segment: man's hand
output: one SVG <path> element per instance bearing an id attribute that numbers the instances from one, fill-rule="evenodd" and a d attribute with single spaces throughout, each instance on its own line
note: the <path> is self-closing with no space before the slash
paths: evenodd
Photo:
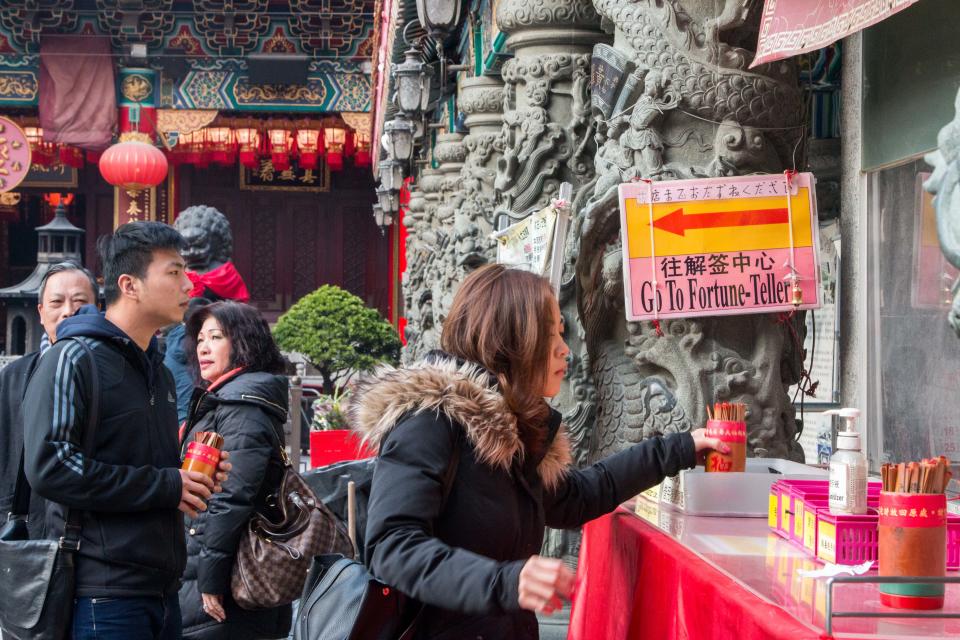
<path id="1" fill-rule="evenodd" d="M 181 500 L 178 509 L 191 518 L 197 518 L 198 512 L 206 510 L 206 500 L 211 496 L 214 485 L 213 481 L 204 474 L 193 471 L 185 471 L 179 470 L 182 485 Z"/>
<path id="2" fill-rule="evenodd" d="M 549 615 L 563 606 L 561 598 L 570 600 L 575 580 L 575 574 L 558 559 L 532 556 L 522 568 L 519 579 L 519 595 L 518 600 L 521 608 L 532 611 Z"/>
<path id="3" fill-rule="evenodd" d="M 219 493 L 223 491 L 222 486 L 227 480 L 232 467 L 231 463 L 227 461 L 229 457 L 229 452 L 225 451 L 220 451 L 220 458 L 213 488 L 213 493 Z"/>

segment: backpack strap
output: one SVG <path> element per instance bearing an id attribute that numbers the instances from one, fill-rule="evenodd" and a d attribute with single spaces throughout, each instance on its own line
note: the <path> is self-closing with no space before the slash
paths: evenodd
<path id="1" fill-rule="evenodd" d="M 82 438 L 81 449 L 84 456 L 88 458 L 91 456 L 100 418 L 100 384 L 98 367 L 91 347 L 82 338 L 66 338 L 76 342 L 85 352 L 88 365 L 88 376 L 90 387 L 87 410 L 87 418 Z M 83 514 L 82 510 L 66 508 L 64 516 L 65 522 L 64 533 L 60 540 L 60 549 L 75 551 L 79 549 Z M 31 491 L 24 472 L 24 451 L 21 447 L 17 481 L 15 489 L 12 516 L 26 516 L 29 510 L 29 500 Z"/>

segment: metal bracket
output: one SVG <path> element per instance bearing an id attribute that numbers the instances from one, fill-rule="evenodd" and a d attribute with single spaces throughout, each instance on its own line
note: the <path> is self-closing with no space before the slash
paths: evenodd
<path id="1" fill-rule="evenodd" d="M 952 613 L 945 613 L 913 612 L 906 610 L 900 610 L 896 612 L 886 612 L 833 611 L 833 588 L 835 584 L 879 583 L 892 584 L 912 584 L 917 583 L 932 584 L 960 584 L 960 577 L 903 577 L 881 576 L 834 576 L 827 580 L 825 624 L 825 632 L 827 636 L 832 636 L 832 628 L 833 618 L 913 618 L 942 619 L 949 618 L 960 619 L 960 611 Z"/>

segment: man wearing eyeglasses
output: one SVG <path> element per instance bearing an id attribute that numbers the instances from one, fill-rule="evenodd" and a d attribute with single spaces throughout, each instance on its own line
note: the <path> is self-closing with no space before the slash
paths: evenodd
<path id="1" fill-rule="evenodd" d="M 21 407 L 27 383 L 40 357 L 56 340 L 56 331 L 61 322 L 76 313 L 82 306 L 97 303 L 98 285 L 90 272 L 74 262 L 68 261 L 53 265 L 42 278 L 38 293 L 38 311 L 44 331 L 41 341 L 40 350 L 24 355 L 0 370 L 0 453 L 0 515 L 9 513 L 11 509 L 23 443 L 23 422 Z M 32 493 L 30 503 L 30 511 L 27 524 L 31 539 L 44 539 L 44 514 L 46 501 Z"/>

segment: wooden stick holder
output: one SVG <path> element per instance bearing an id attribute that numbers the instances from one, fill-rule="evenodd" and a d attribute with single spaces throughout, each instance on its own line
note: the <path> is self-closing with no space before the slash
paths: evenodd
<path id="1" fill-rule="evenodd" d="M 881 492 L 879 502 L 879 575 L 903 577 L 944 577 L 946 568 L 946 498 L 944 494 L 921 494 Z M 881 601 L 884 605 L 895 608 L 921 610 L 942 609 L 944 601 L 944 584 L 920 583 L 881 583 L 879 587 Z"/>
<path id="2" fill-rule="evenodd" d="M 706 436 L 717 438 L 729 446 L 731 450 L 729 454 L 724 454 L 717 451 L 711 451 L 707 454 L 705 472 L 744 472 L 746 463 L 746 424 L 742 422 L 717 420 L 708 420 L 706 424 Z"/>

